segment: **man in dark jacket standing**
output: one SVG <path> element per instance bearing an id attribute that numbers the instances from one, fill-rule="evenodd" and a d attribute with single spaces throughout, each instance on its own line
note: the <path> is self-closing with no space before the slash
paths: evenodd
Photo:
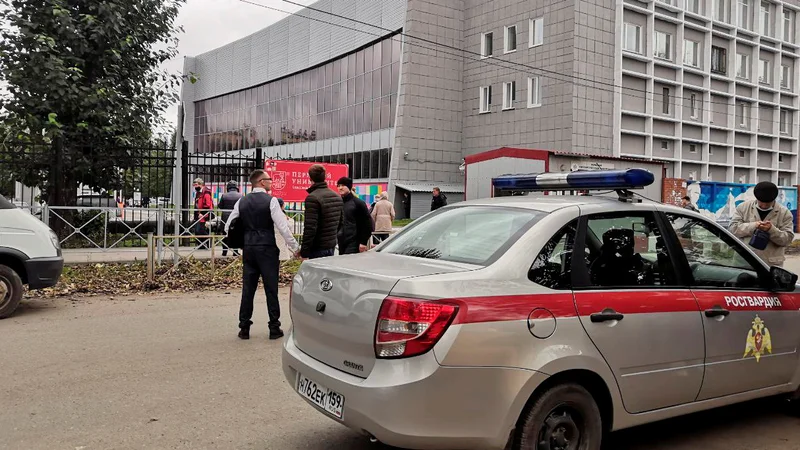
<path id="1" fill-rule="evenodd" d="M 352 192 L 352 179 L 343 176 L 337 183 L 338 188 L 343 200 L 343 222 L 338 234 L 339 254 L 354 254 L 366 251 L 368 242 L 373 231 L 372 221 L 369 209 L 364 201 L 354 196 Z"/>
<path id="2" fill-rule="evenodd" d="M 300 257 L 310 259 L 333 256 L 336 247 L 338 231 L 341 225 L 343 204 L 342 198 L 327 185 L 326 178 L 326 171 L 323 165 L 315 164 L 309 170 L 309 175 L 312 185 L 307 191 L 309 194 L 305 201 L 305 214 L 303 228 L 303 236 L 300 253 Z"/>
<path id="3" fill-rule="evenodd" d="M 226 186 L 226 193 L 222 195 L 217 206 L 222 212 L 222 223 L 219 224 L 220 229 L 219 233 L 224 235 L 224 229 L 229 220 L 232 211 L 237 203 L 242 197 L 239 191 L 238 184 L 236 181 L 230 180 Z M 227 256 L 228 247 L 224 245 L 222 253 L 223 257 Z M 234 249 L 234 255 L 238 255 L 238 249 Z"/>
<path id="4" fill-rule="evenodd" d="M 447 205 L 447 200 L 446 196 L 442 193 L 438 187 L 434 187 L 432 195 L 431 210 L 432 212 L 442 207 Z"/>
<path id="5" fill-rule="evenodd" d="M 244 237 L 243 260 L 243 286 L 239 317 L 239 339 L 249 339 L 249 331 L 252 324 L 253 304 L 255 293 L 258 287 L 259 277 L 263 282 L 266 295 L 269 320 L 270 339 L 280 339 L 284 334 L 281 328 L 278 289 L 280 262 L 275 232 L 276 227 L 292 252 L 297 252 L 299 246 L 292 234 L 278 200 L 267 193 L 271 187 L 272 180 L 266 172 L 260 169 L 254 171 L 250 178 L 253 191 L 236 203 L 230 217 L 230 221 L 241 220 Z"/>

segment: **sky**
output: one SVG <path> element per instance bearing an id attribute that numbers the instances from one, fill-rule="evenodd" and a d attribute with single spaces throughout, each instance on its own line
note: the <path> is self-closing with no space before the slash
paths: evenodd
<path id="1" fill-rule="evenodd" d="M 183 57 L 188 56 L 195 56 L 222 46 L 253 33 L 287 16 L 286 14 L 270 10 L 236 0 L 188 0 L 181 10 L 176 24 L 184 27 L 184 32 L 179 36 L 178 56 L 163 66 L 171 73 L 181 73 L 183 68 Z M 278 0 L 249 0 L 287 11 L 294 12 L 301 8 Z M 177 103 L 166 111 L 166 120 L 173 125 L 177 123 Z M 298 0 L 303 3 L 311 4 L 313 0 Z"/>

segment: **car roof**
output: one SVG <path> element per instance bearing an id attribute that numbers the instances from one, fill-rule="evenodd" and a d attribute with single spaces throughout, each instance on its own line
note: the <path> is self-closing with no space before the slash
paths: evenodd
<path id="1" fill-rule="evenodd" d="M 457 204 L 466 206 L 470 205 L 485 206 L 502 206 L 531 209 L 549 213 L 564 208 L 572 206 L 603 205 L 614 206 L 616 210 L 618 207 L 627 204 L 619 201 L 615 193 L 611 196 L 585 195 L 535 195 L 515 196 L 488 198 L 473 200 L 469 200 Z M 653 204 L 654 203 L 646 199 L 642 199 L 643 203 Z"/>

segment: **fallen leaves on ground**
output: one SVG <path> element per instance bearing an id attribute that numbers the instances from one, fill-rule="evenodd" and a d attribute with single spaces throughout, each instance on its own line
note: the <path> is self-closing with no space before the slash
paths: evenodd
<path id="1" fill-rule="evenodd" d="M 242 284 L 242 258 L 232 258 L 217 260 L 212 271 L 211 262 L 207 260 L 185 259 L 175 268 L 171 262 L 157 267 L 153 282 L 148 282 L 146 264 L 142 262 L 130 263 L 108 263 L 70 266 L 65 267 L 59 282 L 55 287 L 25 293 L 27 297 L 44 297 L 48 298 L 81 295 L 85 296 L 108 295 L 126 295 L 151 292 L 185 292 L 209 290 L 239 288 Z M 281 287 L 289 284 L 300 265 L 300 260 L 282 262 L 279 281 Z"/>

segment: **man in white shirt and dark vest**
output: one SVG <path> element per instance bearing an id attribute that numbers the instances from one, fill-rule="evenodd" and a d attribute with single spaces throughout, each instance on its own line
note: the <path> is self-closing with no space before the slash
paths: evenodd
<path id="1" fill-rule="evenodd" d="M 278 199 L 268 194 L 272 183 L 270 176 L 264 170 L 255 170 L 249 178 L 253 188 L 252 192 L 241 199 L 236 203 L 229 219 L 226 224 L 226 234 L 229 230 L 232 222 L 240 220 L 244 235 L 243 258 L 243 287 L 239 318 L 239 338 L 248 340 L 253 310 L 253 302 L 259 278 L 264 282 L 269 320 L 270 339 L 279 339 L 284 335 L 281 329 L 278 290 L 280 264 L 279 249 L 276 242 L 275 229 L 279 231 L 292 253 L 296 253 L 300 249 L 288 226 L 285 216 Z"/>

